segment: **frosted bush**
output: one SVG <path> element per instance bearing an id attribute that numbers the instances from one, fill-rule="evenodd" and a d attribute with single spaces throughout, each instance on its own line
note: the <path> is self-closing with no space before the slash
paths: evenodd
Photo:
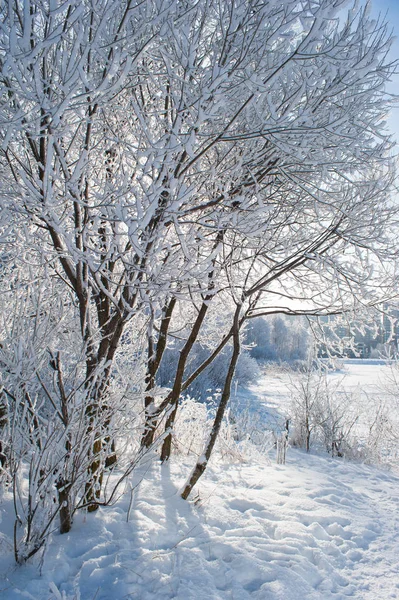
<path id="1" fill-rule="evenodd" d="M 352 456 L 358 444 L 354 434 L 354 428 L 359 418 L 358 404 L 353 397 L 345 392 L 342 387 L 342 380 L 334 383 L 330 383 L 325 369 L 314 369 L 310 367 L 305 371 L 291 377 L 291 421 L 292 425 L 290 439 L 292 445 L 302 447 L 308 451 L 313 447 L 322 447 L 333 456 Z"/>
<path id="2" fill-rule="evenodd" d="M 182 399 L 178 409 L 174 430 L 174 452 L 178 454 L 186 456 L 194 454 L 199 456 L 202 451 L 208 424 L 208 413 L 206 405 L 197 401 L 189 396 Z"/>
<path id="3" fill-rule="evenodd" d="M 396 417 L 395 402 L 398 387 L 393 377 L 391 384 L 381 388 L 377 396 L 368 399 L 358 390 L 351 393 L 346 392 L 343 387 L 343 379 L 337 382 L 331 382 L 325 369 L 310 369 L 301 373 L 291 374 L 291 420 L 290 443 L 308 451 L 312 448 L 323 449 L 333 456 L 343 457 L 368 463 L 390 465 L 397 464 L 399 453 L 398 421 Z"/>
<path id="4" fill-rule="evenodd" d="M 269 461 L 269 453 L 274 449 L 275 441 L 273 432 L 265 429 L 265 425 L 258 413 L 246 409 L 233 415 L 231 411 L 228 412 L 222 426 L 218 440 L 217 449 L 223 459 L 235 462 Z"/>
<path id="5" fill-rule="evenodd" d="M 267 459 L 270 452 L 275 448 L 275 438 L 273 432 L 265 429 L 265 424 L 259 413 L 246 409 L 234 414 L 228 410 L 222 424 L 216 447 L 216 451 L 223 460 L 244 462 L 252 459 L 263 460 Z M 198 456 L 202 453 L 205 441 L 213 422 L 215 407 L 221 394 L 217 391 L 208 397 L 207 403 L 200 402 L 189 396 L 182 399 L 179 406 L 175 425 L 174 438 L 174 453 L 182 456 L 194 455 Z"/>

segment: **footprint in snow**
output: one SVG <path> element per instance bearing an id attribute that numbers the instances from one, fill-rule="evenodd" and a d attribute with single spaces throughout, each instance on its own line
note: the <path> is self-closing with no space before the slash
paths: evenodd
<path id="1" fill-rule="evenodd" d="M 236 499 L 232 501 L 231 501 L 229 505 L 233 510 L 236 510 L 243 513 L 249 510 L 259 511 L 263 511 L 264 507 L 258 503 L 249 501 L 244 499 Z"/>

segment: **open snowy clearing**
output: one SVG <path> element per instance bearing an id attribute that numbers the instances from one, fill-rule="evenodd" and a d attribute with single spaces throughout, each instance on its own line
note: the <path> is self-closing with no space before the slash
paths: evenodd
<path id="1" fill-rule="evenodd" d="M 340 361 L 341 368 L 335 371 L 328 372 L 328 379 L 333 383 L 340 386 L 346 392 L 357 395 L 357 401 L 366 402 L 385 396 L 394 379 L 397 370 L 388 362 L 376 360 L 354 360 Z M 273 367 L 266 367 L 263 376 L 256 385 L 251 385 L 247 391 L 238 390 L 237 398 L 242 405 L 247 400 L 251 404 L 255 403 L 263 405 L 269 410 L 274 410 L 280 415 L 289 415 L 290 409 L 290 395 L 289 390 L 290 380 L 294 378 L 296 374 L 282 368 L 277 370 Z M 233 404 L 235 399 L 233 395 Z"/>
<path id="2" fill-rule="evenodd" d="M 11 500 L 5 496 L 0 507 L 2 518 L 0 538 L 0 598 L 7 600 L 167 600 L 228 600 L 317 600 L 355 598 L 359 600 L 386 600 L 399 597 L 399 477 L 395 474 L 372 467 L 316 455 L 290 448 L 285 466 L 276 465 L 273 458 L 249 456 L 242 462 L 230 462 L 215 456 L 198 487 L 199 497 L 188 503 L 179 497 L 179 491 L 195 459 L 174 458 L 170 464 L 161 467 L 158 462 L 136 473 L 132 494 L 128 493 L 112 507 L 102 508 L 90 515 L 78 514 L 71 532 L 62 536 L 55 533 L 42 561 L 36 558 L 20 568 L 13 564 L 12 543 L 13 515 Z M 252 392 L 268 409 L 272 399 L 276 408 L 286 392 L 283 380 L 275 379 L 275 389 L 270 390 L 271 379 L 266 376 Z M 356 376 L 366 381 L 368 393 L 386 367 L 361 365 L 352 365 L 346 383 L 356 385 Z M 367 369 L 370 377 L 362 378 Z"/>

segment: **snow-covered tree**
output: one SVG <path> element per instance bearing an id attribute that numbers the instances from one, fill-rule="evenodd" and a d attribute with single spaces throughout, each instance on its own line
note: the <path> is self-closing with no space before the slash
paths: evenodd
<path id="1" fill-rule="evenodd" d="M 48 276 L 57 279 L 71 293 L 80 331 L 76 343 L 84 357 L 85 369 L 80 374 L 87 433 L 93 436 L 92 459 L 84 497 L 94 509 L 99 498 L 102 463 L 98 458 L 106 446 L 108 465 L 115 459 L 107 415 L 116 356 L 129 331 L 142 332 L 147 345 L 147 373 L 145 383 L 146 428 L 142 446 L 150 445 L 160 413 L 168 410 L 167 427 L 171 430 L 179 396 L 196 373 L 187 373 L 187 360 L 217 298 L 224 298 L 232 323 L 222 329 L 209 360 L 233 338 L 234 349 L 222 397 L 222 407 L 227 402 L 240 347 L 239 334 L 245 319 L 276 312 L 324 314 L 385 298 L 390 294 L 392 245 L 389 229 L 393 210 L 387 197 L 392 178 L 391 143 L 382 123 L 388 104 L 383 87 L 397 69 L 387 58 L 390 42 L 386 24 L 369 19 L 367 11 L 356 4 L 344 14 L 346 0 L 238 0 L 230 3 L 222 0 L 12 0 L 0 6 L 0 159 L 5 181 L 2 202 L 29 230 L 24 239 L 39 246 L 47 256 Z M 169 337 L 181 328 L 180 315 L 189 315 L 171 392 L 157 400 L 156 375 Z M 168 458 L 171 438 L 167 434 L 162 456 Z M 295 299 L 308 302 L 298 310 Z"/>
<path id="2" fill-rule="evenodd" d="M 256 318 L 249 322 L 244 334 L 244 342 L 248 345 L 250 354 L 254 358 L 259 361 L 284 361 L 305 360 L 309 353 L 310 349 L 309 347 L 311 338 L 309 328 L 304 317 L 285 317 L 280 315 L 274 316 L 267 318 Z"/>

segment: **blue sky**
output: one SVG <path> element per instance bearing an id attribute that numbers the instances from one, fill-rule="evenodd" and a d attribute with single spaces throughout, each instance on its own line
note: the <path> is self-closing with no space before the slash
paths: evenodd
<path id="1" fill-rule="evenodd" d="M 386 15 L 388 22 L 397 38 L 394 42 L 392 47 L 391 54 L 391 59 L 399 59 L 399 0 L 372 0 L 372 14 L 376 16 L 380 13 L 383 17 Z M 395 137 L 397 142 L 399 143 L 399 102 L 398 106 L 392 110 L 391 114 L 388 120 L 389 126 Z M 389 91 L 399 95 L 399 72 L 395 79 L 389 86 Z"/>

